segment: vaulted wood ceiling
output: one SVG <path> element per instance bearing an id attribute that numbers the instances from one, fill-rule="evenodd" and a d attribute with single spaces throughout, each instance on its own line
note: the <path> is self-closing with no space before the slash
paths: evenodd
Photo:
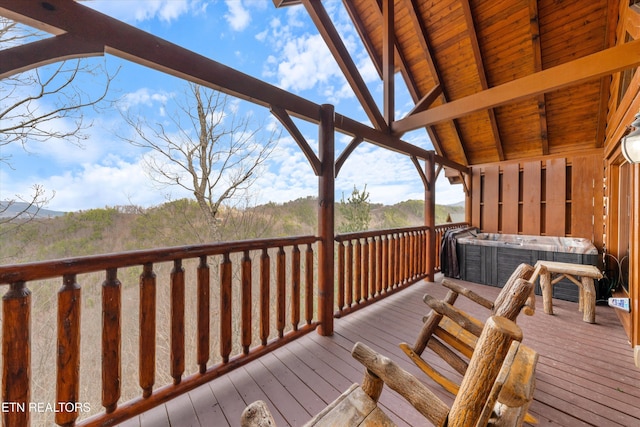
<path id="1" fill-rule="evenodd" d="M 384 83 L 385 100 L 380 109 L 375 105 L 320 1 L 310 0 L 274 0 L 276 6 L 303 4 L 334 54 L 375 128 L 401 135 L 408 130 L 426 128 L 437 153 L 461 164 L 470 165 L 547 155 L 573 153 L 602 147 L 604 142 L 610 77 L 615 60 L 619 69 L 637 66 L 640 47 L 636 42 L 613 57 L 604 55 L 605 50 L 616 45 L 615 32 L 619 8 L 628 6 L 628 1 L 610 0 L 571 1 L 563 0 L 343 0 L 344 4 Z M 406 117 L 394 117 L 393 76 L 397 72 L 401 72 L 416 105 Z M 591 69 L 603 65 L 602 73 Z"/>

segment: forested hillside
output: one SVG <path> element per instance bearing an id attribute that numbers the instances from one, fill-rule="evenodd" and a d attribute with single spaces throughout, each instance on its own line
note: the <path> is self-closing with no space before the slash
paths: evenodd
<path id="1" fill-rule="evenodd" d="M 271 203 L 247 209 L 227 209 L 223 211 L 215 239 L 207 231 L 207 224 L 195 202 L 184 199 L 145 209 L 133 206 L 113 207 L 68 213 L 55 217 L 34 219 L 17 227 L 15 223 L 0 224 L 0 234 L 4 243 L 0 246 L 0 264 L 28 262 L 84 255 L 168 246 L 203 243 L 215 240 L 227 241 L 232 240 L 313 234 L 317 232 L 317 202 L 315 198 L 309 197 L 281 204 Z M 369 229 L 381 229 L 424 225 L 424 201 L 410 200 L 390 206 L 371 204 L 371 217 Z M 444 223 L 449 213 L 454 222 L 464 220 L 464 207 L 459 205 L 445 206 L 437 205 L 436 210 L 436 223 Z M 337 208 L 337 225 L 344 221 Z"/>

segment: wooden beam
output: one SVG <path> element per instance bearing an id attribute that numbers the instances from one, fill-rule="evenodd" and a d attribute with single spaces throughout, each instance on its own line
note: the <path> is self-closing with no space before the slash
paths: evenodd
<path id="1" fill-rule="evenodd" d="M 628 43 L 607 49 L 515 80 L 419 113 L 407 118 L 394 122 L 392 128 L 394 133 L 404 133 L 422 127 L 466 116 L 471 113 L 511 103 L 563 88 L 576 85 L 620 71 L 640 65 L 640 40 L 635 40 Z"/>
<path id="2" fill-rule="evenodd" d="M 469 0 L 462 0 L 461 4 L 467 27 L 467 31 L 468 33 L 476 67 L 482 90 L 488 89 L 488 84 L 482 56 L 477 36 L 477 34 Z M 497 122 L 494 109 L 489 109 L 488 112 L 489 120 L 499 160 L 501 161 L 505 159 L 503 147 Z M 464 143 L 463 145 L 463 152 L 464 150 Z"/>
<path id="3" fill-rule="evenodd" d="M 358 137 L 354 137 L 352 140 L 338 157 L 336 161 L 335 168 L 335 176 L 337 177 L 341 168 L 346 160 L 350 155 L 357 147 L 363 140 L 362 138 Z M 412 158 L 415 156 L 411 156 Z"/>
<path id="4" fill-rule="evenodd" d="M 416 36 L 426 56 L 426 60 L 430 71 L 430 75 L 434 78 L 436 85 L 440 87 L 439 92 L 439 96 L 443 103 L 447 103 L 447 97 L 446 88 L 441 84 L 440 73 L 433 57 L 427 37 L 428 32 L 424 25 L 423 19 L 420 15 L 419 0 L 404 0 L 412 22 L 414 27 Z M 441 155 L 445 155 L 442 149 L 440 142 L 433 138 L 435 131 L 432 126 L 427 126 L 427 131 L 437 153 Z M 460 146 L 460 148 L 465 163 L 468 164 L 468 160 L 462 142 L 459 129 L 456 123 L 454 123 L 454 132 L 456 140 Z M 406 132 L 397 132 L 393 130 L 393 123 L 392 126 L 392 133 L 400 138 Z M 419 111 L 415 108 L 411 112 L 412 115 Z M 436 100 L 434 99 L 428 103 L 430 105 Z"/>
<path id="5" fill-rule="evenodd" d="M 319 159 L 289 115 L 284 109 L 276 106 L 271 106 L 271 112 L 287 130 L 296 142 L 307 158 L 316 176 L 319 176 L 321 171 L 321 165 Z"/>
<path id="6" fill-rule="evenodd" d="M 367 115 L 375 128 L 383 131 L 387 131 L 389 127 L 377 106 L 364 81 L 351 57 L 349 52 L 340 37 L 329 16 L 320 1 L 303 0 L 304 6 L 338 64 Z"/>
<path id="7" fill-rule="evenodd" d="M 386 123 L 390 124 L 394 121 L 395 97 L 394 81 L 395 73 L 395 32 L 394 25 L 395 21 L 394 0 L 382 0 L 382 23 L 383 45 L 382 49 L 383 55 L 383 112 Z"/>
<path id="8" fill-rule="evenodd" d="M 372 62 L 378 73 L 378 75 L 382 80 L 382 58 L 378 54 L 370 37 L 362 21 L 353 1 L 351 0 L 343 0 L 343 4 L 354 25 L 354 26 L 360 37 L 364 46 L 367 51 Z"/>
<path id="9" fill-rule="evenodd" d="M 83 39 L 71 34 L 64 34 L 33 42 L 28 44 L 0 50 L 0 78 L 4 78 L 24 71 L 56 62 L 62 60 L 104 55 L 104 48 L 102 44 Z M 8 70 L 3 73 L 2 70 Z"/>
<path id="10" fill-rule="evenodd" d="M 542 59 L 540 39 L 540 34 L 538 10 L 538 0 L 529 0 L 529 12 L 530 26 L 534 63 L 534 71 L 538 72 L 542 70 Z M 549 154 L 548 129 L 546 115 L 546 101 L 544 93 L 537 96 L 538 116 L 539 114 L 540 128 L 541 150 L 543 155 Z"/>
<path id="11" fill-rule="evenodd" d="M 415 156 L 411 156 L 410 158 L 416 169 L 423 183 L 425 190 L 429 191 L 431 187 L 430 188 L 431 183 L 429 182 L 425 173 L 419 161 Z"/>
<path id="12" fill-rule="evenodd" d="M 418 112 L 426 110 L 443 92 L 442 85 L 438 84 L 438 85 L 434 86 L 431 90 L 418 101 L 416 103 L 413 109 L 408 113 L 406 117 L 410 116 Z"/>

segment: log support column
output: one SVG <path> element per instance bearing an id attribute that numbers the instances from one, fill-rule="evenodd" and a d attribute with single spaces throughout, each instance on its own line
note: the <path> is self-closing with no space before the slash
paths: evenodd
<path id="1" fill-rule="evenodd" d="M 318 209 L 318 216 L 319 228 L 318 233 L 320 240 L 318 259 L 319 266 L 318 273 L 319 288 L 318 293 L 318 313 L 320 324 L 317 332 L 325 337 L 333 334 L 334 271 L 334 234 L 335 230 L 334 217 L 335 189 L 335 168 L 334 109 L 332 105 L 322 104 L 319 128 L 319 157 L 320 163 Z"/>
<path id="2" fill-rule="evenodd" d="M 435 205 L 436 187 L 435 164 L 435 158 L 431 152 L 426 161 L 425 170 L 426 183 L 425 190 L 425 224 L 428 228 L 427 236 L 426 265 L 427 281 L 433 282 L 435 277 L 436 236 L 435 227 Z"/>

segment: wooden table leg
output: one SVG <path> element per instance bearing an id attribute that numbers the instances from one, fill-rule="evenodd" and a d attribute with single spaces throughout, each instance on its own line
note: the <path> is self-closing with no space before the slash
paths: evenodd
<path id="1" fill-rule="evenodd" d="M 544 312 L 547 314 L 553 314 L 552 299 L 552 291 L 551 274 L 547 271 L 543 271 L 540 276 L 540 283 L 542 291 Z"/>
<path id="2" fill-rule="evenodd" d="M 594 282 L 593 278 L 584 276 L 581 279 L 582 286 L 581 291 L 582 300 L 583 304 L 583 321 L 590 323 L 595 323 L 595 302 L 596 296 L 595 291 Z"/>

